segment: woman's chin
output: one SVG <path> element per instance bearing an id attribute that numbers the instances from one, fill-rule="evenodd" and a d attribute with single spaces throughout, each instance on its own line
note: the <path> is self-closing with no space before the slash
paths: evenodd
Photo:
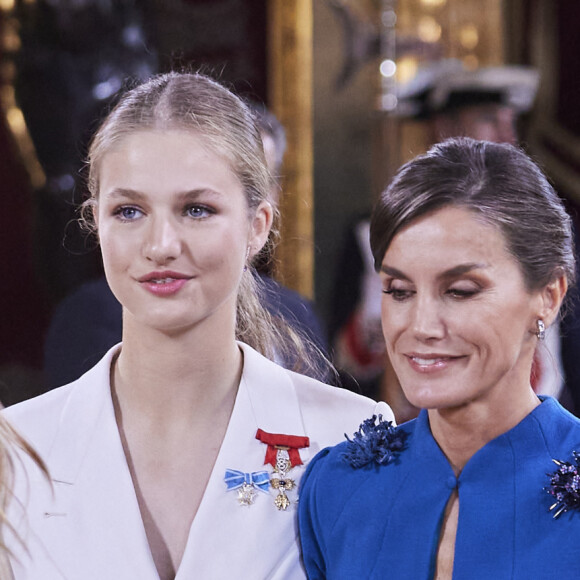
<path id="1" fill-rule="evenodd" d="M 464 402 L 458 397 L 453 397 L 451 394 L 443 393 L 439 390 L 428 389 L 423 389 L 402 389 L 405 395 L 410 404 L 420 409 L 441 409 L 451 407 L 459 406 Z"/>

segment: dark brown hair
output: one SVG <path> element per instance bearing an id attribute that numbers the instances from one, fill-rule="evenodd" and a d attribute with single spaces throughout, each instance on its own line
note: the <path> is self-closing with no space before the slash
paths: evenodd
<path id="1" fill-rule="evenodd" d="M 486 222 L 499 228 L 505 239 L 507 248 L 520 265 L 528 290 L 540 289 L 560 275 L 565 275 L 570 287 L 575 282 L 575 262 L 571 221 L 560 199 L 538 166 L 521 150 L 511 145 L 494 143 L 466 138 L 454 138 L 435 145 L 426 153 L 419 156 L 402 166 L 375 206 L 372 216 L 370 238 L 375 267 L 377 271 L 392 240 L 399 230 L 425 214 L 449 206 L 462 207 L 473 212 Z"/>

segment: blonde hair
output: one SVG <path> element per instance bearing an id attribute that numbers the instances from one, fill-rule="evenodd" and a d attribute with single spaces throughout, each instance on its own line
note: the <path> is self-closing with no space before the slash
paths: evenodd
<path id="1" fill-rule="evenodd" d="M 15 457 L 22 453 L 30 457 L 36 464 L 44 475 L 49 479 L 48 471 L 43 461 L 35 451 L 15 430 L 4 417 L 0 415 L 0 579 L 12 578 L 9 560 L 10 552 L 5 542 L 5 536 L 8 531 L 16 540 L 21 541 L 7 517 L 8 506 L 14 498 L 13 494 L 15 462 Z"/>
<path id="2" fill-rule="evenodd" d="M 266 165 L 261 135 L 256 124 L 254 115 L 245 103 L 220 83 L 202 74 L 171 72 L 156 76 L 126 92 L 104 121 L 91 141 L 88 156 L 88 185 L 91 197 L 85 204 L 85 210 L 92 208 L 98 200 L 100 166 L 105 155 L 128 135 L 145 130 L 178 130 L 191 131 L 203 138 L 211 150 L 225 158 L 242 185 L 246 197 L 249 218 L 262 201 L 269 201 L 275 182 Z M 249 268 L 242 277 L 237 300 L 236 338 L 245 342 L 272 360 L 291 362 L 292 369 L 322 379 L 331 366 L 316 346 L 278 317 L 269 314 L 261 305 L 259 283 L 253 269 Z M 91 212 L 84 211 L 85 222 L 91 219 Z M 269 237 L 270 244 L 276 235 Z"/>

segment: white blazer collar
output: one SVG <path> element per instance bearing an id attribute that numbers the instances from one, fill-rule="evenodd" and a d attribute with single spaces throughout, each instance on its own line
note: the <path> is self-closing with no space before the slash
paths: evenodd
<path id="1" fill-rule="evenodd" d="M 97 432 L 103 432 L 105 427 L 112 427 L 104 424 L 115 420 L 110 388 L 110 375 L 112 362 L 120 350 L 121 345 L 116 345 L 108 351 L 98 364 L 71 385 L 70 394 L 62 411 L 58 430 L 52 447 L 48 455 L 48 462 L 51 467 L 51 475 L 53 480 L 71 484 L 75 482 L 91 439 Z"/>
<path id="2" fill-rule="evenodd" d="M 110 349 L 100 362 L 73 384 L 69 397 L 61 415 L 60 425 L 53 445 L 48 457 L 53 479 L 66 483 L 73 484 L 80 468 L 89 441 L 103 421 L 109 423 L 114 416 L 110 387 L 110 376 L 112 360 L 119 354 L 121 344 Z M 296 391 L 287 371 L 264 357 L 244 343 L 238 343 L 244 355 L 244 365 L 240 389 L 249 399 L 256 426 L 266 432 L 302 436 L 306 436 Z M 299 451 L 304 463 L 311 457 L 307 447 Z"/>
<path id="3" fill-rule="evenodd" d="M 197 578 L 226 578 L 232 575 L 242 578 L 305 578 L 299 562 L 296 526 L 296 506 L 292 505 L 288 511 L 279 511 L 274 504 L 276 492 L 270 488 L 268 493 L 259 492 L 253 506 L 242 506 L 238 504 L 236 491 L 228 491 L 224 479 L 226 469 L 235 469 L 243 472 L 272 471 L 271 465 L 264 465 L 267 446 L 255 437 L 258 427 L 267 432 L 301 436 L 306 435 L 299 404 L 293 383 L 288 372 L 265 358 L 245 344 L 239 344 L 245 356 L 243 374 L 231 419 L 202 501 L 190 531 L 187 547 L 176 580 L 185 579 L 188 572 L 195 571 Z M 300 466 L 290 470 L 290 477 L 298 479 L 304 469 Z M 305 464 L 309 457 L 308 449 L 300 449 L 300 455 Z M 291 495 L 294 501 L 298 494 L 294 491 Z"/>
<path id="4" fill-rule="evenodd" d="M 239 506 L 236 491 L 228 491 L 224 479 L 226 469 L 235 469 L 243 472 L 272 471 L 271 466 L 264 465 L 267 446 L 255 438 L 258 427 L 267 432 L 301 436 L 307 435 L 291 374 L 244 344 L 240 344 L 244 357 L 243 373 L 229 425 L 196 516 L 191 526 L 187 545 L 176 580 L 184 580 L 189 577 L 220 578 L 236 573 L 238 577 L 283 578 L 304 578 L 299 562 L 295 523 L 296 510 L 293 504 L 288 511 L 279 511 L 274 504 L 276 492 L 259 493 L 253 506 Z M 99 364 L 73 384 L 61 416 L 60 425 L 48 457 L 52 478 L 64 484 L 65 511 L 74 517 L 75 511 L 84 511 L 83 502 L 90 502 L 94 530 L 109 529 L 107 542 L 112 545 L 131 543 L 133 565 L 140 569 L 143 578 L 149 578 L 152 562 L 116 424 L 110 389 L 110 371 L 112 361 L 120 349 L 118 345 L 109 351 Z M 82 461 L 91 462 L 97 453 L 102 469 L 111 473 L 102 473 L 109 493 L 113 493 L 113 482 L 117 479 L 116 502 L 125 522 L 123 529 L 110 528 L 111 513 L 92 487 L 88 489 Z M 299 479 L 304 467 L 300 466 L 291 470 L 290 477 Z M 300 449 L 301 460 L 306 463 L 310 456 L 308 448 Z M 291 499 L 296 500 L 297 494 L 293 491 Z M 82 481 L 83 489 L 74 484 Z"/>
<path id="5" fill-rule="evenodd" d="M 267 359 L 245 344 L 239 343 L 244 355 L 244 367 L 242 381 L 250 398 L 257 426 L 265 432 L 301 436 L 307 436 L 305 429 L 295 388 L 288 371 Z M 304 448 L 299 451 L 304 463 L 310 458 L 308 448 Z"/>

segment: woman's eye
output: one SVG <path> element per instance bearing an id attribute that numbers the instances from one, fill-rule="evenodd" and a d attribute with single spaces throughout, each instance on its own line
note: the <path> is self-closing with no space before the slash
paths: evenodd
<path id="1" fill-rule="evenodd" d="M 187 207 L 185 213 L 190 217 L 198 219 L 207 217 L 215 212 L 211 209 L 205 206 L 199 205 L 193 205 Z"/>
<path id="2" fill-rule="evenodd" d="M 132 221 L 142 216 L 142 212 L 137 208 L 132 206 L 122 206 L 115 210 L 114 215 L 119 217 L 123 221 Z"/>
<path id="3" fill-rule="evenodd" d="M 388 288 L 383 290 L 383 293 L 389 295 L 396 301 L 403 301 L 409 298 L 413 293 L 411 290 L 402 289 L 394 288 Z"/>
<path id="4" fill-rule="evenodd" d="M 447 290 L 447 294 L 455 298 L 462 299 L 470 298 L 478 293 L 478 289 L 472 288 L 451 288 Z"/>

